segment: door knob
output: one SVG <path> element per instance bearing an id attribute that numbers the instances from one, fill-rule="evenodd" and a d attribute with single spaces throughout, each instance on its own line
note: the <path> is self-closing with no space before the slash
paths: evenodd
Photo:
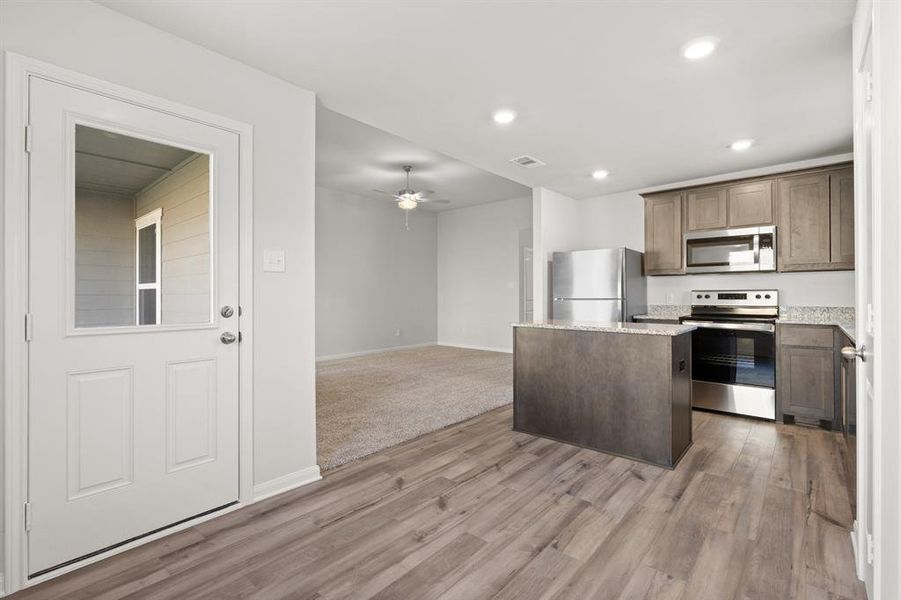
<path id="1" fill-rule="evenodd" d="M 225 318 L 229 318 L 233 316 L 234 312 L 234 310 L 231 306 L 227 305 L 225 305 L 221 308 L 220 312 L 221 316 Z"/>
<path id="2" fill-rule="evenodd" d="M 852 346 L 846 346 L 841 349 L 841 355 L 844 360 L 852 361 L 858 358 L 865 363 L 866 360 L 866 347 L 862 345 L 859 349 Z"/>
<path id="3" fill-rule="evenodd" d="M 231 344 L 237 341 L 237 336 L 230 332 L 225 332 L 220 335 L 220 341 L 224 344 Z"/>

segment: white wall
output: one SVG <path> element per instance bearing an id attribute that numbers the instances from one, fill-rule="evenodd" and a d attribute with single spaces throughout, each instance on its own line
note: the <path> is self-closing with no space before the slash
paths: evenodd
<path id="1" fill-rule="evenodd" d="M 512 331 L 510 325 L 519 319 L 520 232 L 532 228 L 532 198 L 526 197 L 440 212 L 438 218 L 438 344 L 488 349 L 507 352 L 512 351 Z"/>
<path id="2" fill-rule="evenodd" d="M 582 248 L 580 202 L 548 189 L 539 187 L 533 189 L 532 203 L 533 207 L 534 267 L 534 315 L 536 320 L 549 317 L 551 287 L 548 280 L 549 268 L 553 252 L 574 250 Z"/>
<path id="3" fill-rule="evenodd" d="M 316 464 L 315 408 L 314 227 L 315 95 L 305 90 L 92 3 L 81 0 L 61 2 L 3 2 L 0 6 L 0 49 L 17 52 L 125 86 L 251 124 L 254 129 L 254 358 L 254 446 L 255 482 L 259 484 L 300 472 Z M 262 273 L 261 248 L 286 249 L 286 273 Z"/>
<path id="4" fill-rule="evenodd" d="M 437 340 L 436 277 L 436 214 L 421 209 L 410 212 L 410 230 L 405 229 L 403 212 L 393 204 L 317 186 L 316 192 L 316 353 L 321 359 L 394 347 L 433 343 Z"/>
<path id="5" fill-rule="evenodd" d="M 690 304 L 689 293 L 692 289 L 775 288 L 780 289 L 780 303 L 784 305 L 807 306 L 854 306 L 854 272 L 850 271 L 826 272 L 735 274 L 700 274 L 676 276 L 653 276 L 648 278 L 648 304 Z M 581 248 L 592 248 L 625 246 L 644 251 L 644 209 L 643 199 L 636 190 L 578 201 L 580 229 L 576 231 L 572 243 Z"/>

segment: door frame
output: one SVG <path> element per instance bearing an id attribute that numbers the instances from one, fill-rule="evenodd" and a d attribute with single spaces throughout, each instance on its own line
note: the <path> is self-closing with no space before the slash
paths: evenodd
<path id="1" fill-rule="evenodd" d="M 4 433 L 3 524 L 3 592 L 9 594 L 191 526 L 253 502 L 253 305 L 253 129 L 251 125 L 115 84 L 12 52 L 5 52 L 5 77 L 3 226 L 4 230 L 3 282 L 3 429 Z M 239 330 L 242 335 L 239 351 L 239 502 L 228 509 L 187 521 L 39 577 L 29 580 L 27 570 L 27 536 L 25 526 L 28 479 L 28 344 L 23 334 L 28 304 L 28 209 L 29 187 L 25 132 L 28 123 L 29 78 L 33 76 L 235 133 L 239 138 Z"/>

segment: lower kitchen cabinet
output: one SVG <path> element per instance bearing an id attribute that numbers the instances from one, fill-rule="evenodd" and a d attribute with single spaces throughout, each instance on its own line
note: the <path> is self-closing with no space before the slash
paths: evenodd
<path id="1" fill-rule="evenodd" d="M 777 403 L 780 408 L 779 413 L 784 421 L 810 424 L 833 429 L 839 429 L 836 417 L 840 416 L 836 410 L 837 398 L 837 352 L 834 339 L 834 328 L 830 326 L 778 325 L 777 330 Z"/>

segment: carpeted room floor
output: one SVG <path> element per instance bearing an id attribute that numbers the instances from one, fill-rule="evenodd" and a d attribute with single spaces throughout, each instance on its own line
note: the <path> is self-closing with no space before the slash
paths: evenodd
<path id="1" fill-rule="evenodd" d="M 319 464 L 324 471 L 382 449 L 464 420 L 512 402 L 512 354 L 441 346 L 429 346 L 317 363 L 317 429 Z"/>

